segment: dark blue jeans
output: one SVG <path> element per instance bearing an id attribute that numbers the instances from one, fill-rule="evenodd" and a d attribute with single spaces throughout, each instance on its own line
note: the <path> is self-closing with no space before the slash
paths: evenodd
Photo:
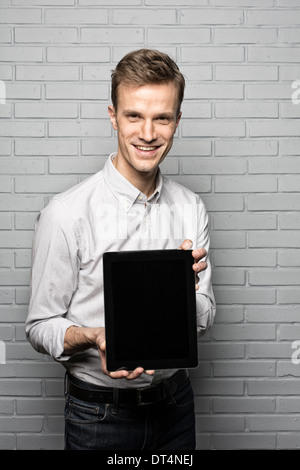
<path id="1" fill-rule="evenodd" d="M 66 396 L 65 417 L 65 450 L 72 450 L 195 450 L 195 427 L 194 398 L 189 378 L 177 391 L 169 401 L 154 405 L 139 406 L 119 404 L 117 410 L 113 404 L 91 403 L 81 401 L 69 395 Z"/>

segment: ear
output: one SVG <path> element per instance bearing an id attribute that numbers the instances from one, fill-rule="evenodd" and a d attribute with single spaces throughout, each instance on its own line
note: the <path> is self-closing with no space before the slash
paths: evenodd
<path id="1" fill-rule="evenodd" d="M 108 108 L 108 112 L 110 117 L 111 123 L 114 129 L 117 130 L 118 128 L 115 109 L 112 105 L 109 105 Z"/>
<path id="2" fill-rule="evenodd" d="M 180 112 L 177 117 L 176 124 L 176 130 L 178 126 L 182 115 L 182 112 Z"/>

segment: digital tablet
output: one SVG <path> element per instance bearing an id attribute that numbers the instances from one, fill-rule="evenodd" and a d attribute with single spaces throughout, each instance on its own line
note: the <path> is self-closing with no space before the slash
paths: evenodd
<path id="1" fill-rule="evenodd" d="M 142 367 L 146 370 L 181 368 L 192 368 L 198 366 L 196 315 L 195 280 L 195 274 L 192 268 L 194 261 L 190 250 L 175 250 L 156 250 L 134 251 L 106 252 L 103 256 L 104 294 L 107 368 L 110 371 L 121 369 L 133 370 L 137 367 Z"/>

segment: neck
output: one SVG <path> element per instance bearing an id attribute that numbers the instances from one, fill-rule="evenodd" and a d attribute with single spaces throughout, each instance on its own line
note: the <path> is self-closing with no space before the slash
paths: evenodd
<path id="1" fill-rule="evenodd" d="M 140 191 L 148 197 L 152 195 L 155 189 L 156 185 L 157 168 L 152 172 L 137 172 L 139 171 L 132 172 L 128 172 L 122 165 L 119 160 L 118 155 L 111 161 L 115 167 L 119 172 L 123 176 L 134 186 Z"/>

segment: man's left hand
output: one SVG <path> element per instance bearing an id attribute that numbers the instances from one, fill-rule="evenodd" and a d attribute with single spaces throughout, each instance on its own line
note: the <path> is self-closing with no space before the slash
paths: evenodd
<path id="1" fill-rule="evenodd" d="M 199 280 L 198 273 L 207 269 L 207 262 L 201 260 L 207 256 L 207 251 L 203 248 L 197 248 L 192 251 L 192 255 L 195 261 L 192 267 L 195 272 L 195 278 L 196 282 L 195 287 L 197 291 L 199 288 L 199 283 L 198 285 Z M 192 241 L 187 239 L 183 241 L 183 242 L 179 248 L 179 249 L 188 250 L 192 248 Z"/>

